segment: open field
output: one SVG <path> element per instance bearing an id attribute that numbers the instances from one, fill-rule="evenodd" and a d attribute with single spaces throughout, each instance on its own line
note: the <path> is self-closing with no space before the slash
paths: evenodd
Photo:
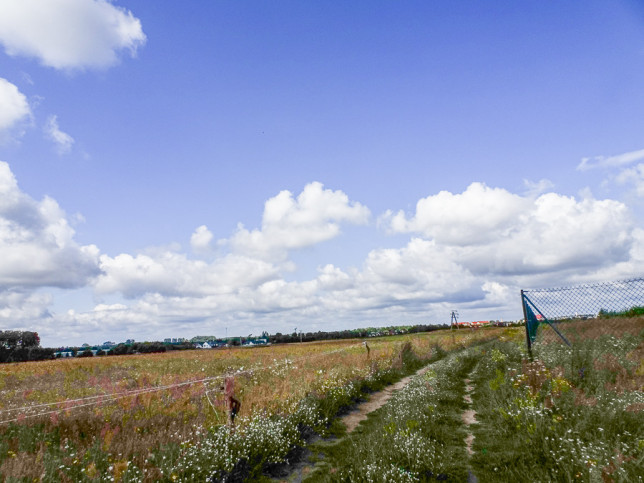
<path id="1" fill-rule="evenodd" d="M 299 462 L 301 476 L 309 476 L 310 481 L 465 481 L 470 473 L 484 481 L 640 481 L 644 471 L 644 318 L 579 322 L 573 333 L 578 335 L 571 349 L 557 341 L 535 344 L 532 361 L 525 348 L 525 332 L 520 328 L 445 331 L 369 340 L 369 356 L 360 340 L 291 344 L 266 348 L 187 352 L 4 365 L 0 368 L 1 414 L 5 422 L 0 426 L 0 473 L 10 481 L 221 481 L 266 480 L 277 475 L 289 481 L 290 462 Z M 348 436 L 337 418 L 342 409 L 428 364 L 428 370 L 415 378 Z M 221 374 L 234 373 L 236 394 L 243 406 L 234 432 L 222 424 L 226 417 L 220 404 Z M 325 439 L 312 443 L 308 437 L 317 433 Z"/>
<path id="2" fill-rule="evenodd" d="M 204 439 L 227 432 L 220 388 L 223 374 L 235 374 L 235 395 L 242 403 L 236 438 L 241 438 L 245 428 L 269 428 L 268 422 L 276 423 L 297 415 L 296 426 L 305 422 L 309 426 L 323 428 L 343 404 L 350 404 L 365 384 L 382 385 L 404 368 L 402 348 L 407 343 L 417 359 L 430 358 L 435 346 L 447 350 L 496 335 L 498 328 L 484 331 L 437 332 L 369 340 L 369 358 L 361 340 L 337 341 L 282 345 L 265 348 L 198 351 L 118 357 L 55 360 L 44 362 L 2 365 L 0 372 L 0 473 L 6 477 L 71 481 L 96 478 L 132 481 L 187 478 L 191 475 L 210 476 L 219 466 L 202 467 L 200 454 L 212 462 L 212 448 L 204 449 Z M 276 441 L 276 460 L 285 455 L 299 440 L 299 434 L 291 434 L 283 441 Z M 229 457 L 218 465 L 229 471 L 236 462 Z M 279 428 L 271 433 L 287 431 Z"/>

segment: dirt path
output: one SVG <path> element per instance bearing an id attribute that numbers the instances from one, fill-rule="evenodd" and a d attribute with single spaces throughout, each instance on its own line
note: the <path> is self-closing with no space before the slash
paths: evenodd
<path id="1" fill-rule="evenodd" d="M 468 378 L 464 380 L 466 385 L 465 390 L 466 392 L 463 398 L 465 402 L 469 405 L 470 409 L 465 410 L 462 414 L 462 418 L 463 422 L 468 429 L 468 433 L 465 439 L 466 449 L 469 456 L 473 455 L 472 445 L 473 447 L 474 436 L 468 427 L 471 425 L 477 423 L 475 410 L 471 408 L 473 403 L 471 395 L 474 390 L 474 386 L 471 384 L 471 380 Z M 468 469 L 468 483 L 477 483 L 477 477 Z"/>
<path id="2" fill-rule="evenodd" d="M 410 382 L 411 378 L 423 374 L 429 370 L 430 366 L 427 365 L 415 373 L 402 379 L 396 383 L 387 387 L 381 391 L 371 394 L 370 399 L 364 403 L 360 404 L 348 414 L 340 418 L 347 428 L 347 433 L 352 433 L 360 423 L 368 417 L 368 414 L 380 408 L 390 399 L 394 392 L 404 388 Z"/>
<path id="3" fill-rule="evenodd" d="M 422 375 L 430 369 L 430 363 L 413 374 L 402 379 L 396 383 L 386 387 L 381 391 L 371 394 L 369 400 L 356 406 L 351 412 L 340 418 L 346 427 L 347 433 L 353 432 L 360 423 L 368 417 L 368 414 L 380 408 L 390 399 L 394 392 L 403 388 L 409 383 L 411 379 L 417 375 Z M 314 466 L 306 458 L 293 465 L 288 476 L 280 478 L 273 478 L 273 481 L 278 481 L 286 483 L 300 483 L 312 471 Z"/>
<path id="4" fill-rule="evenodd" d="M 395 392 L 405 387 L 413 377 L 424 374 L 431 368 L 431 363 L 413 374 L 402 379 L 396 383 L 385 388 L 381 391 L 371 394 L 369 400 L 356 406 L 351 412 L 339 419 L 346 427 L 347 434 L 352 433 L 362 421 L 366 420 L 369 414 L 385 405 Z M 465 381 L 465 392 L 463 399 L 469 407 L 461 415 L 463 423 L 468 431 L 465 438 L 466 450 L 469 457 L 473 454 L 473 444 L 474 438 L 470 426 L 478 423 L 476 419 L 476 412 L 473 408 L 472 394 L 475 388 L 473 382 L 467 377 Z M 311 464 L 306 458 L 294 465 L 286 478 L 273 479 L 286 483 L 301 483 L 317 465 Z M 468 469 L 467 483 L 478 483 L 477 477 Z"/>
<path id="5" fill-rule="evenodd" d="M 472 409 L 468 409 L 463 412 L 462 417 L 463 423 L 468 427 L 472 424 L 477 423 L 476 416 L 476 411 Z M 475 388 L 469 384 L 472 382 L 468 379 L 465 380 L 466 388 L 466 393 L 464 397 L 464 401 L 471 406 L 472 402 L 471 394 Z M 469 431 L 467 437 L 465 438 L 466 448 L 469 455 L 473 454 L 472 446 L 474 438 L 473 434 Z"/>

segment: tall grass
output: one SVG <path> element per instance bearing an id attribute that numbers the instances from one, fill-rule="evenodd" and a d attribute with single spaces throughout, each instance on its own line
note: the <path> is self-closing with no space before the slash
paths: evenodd
<path id="1" fill-rule="evenodd" d="M 530 362 L 522 347 L 515 344 L 498 342 L 477 367 L 475 400 L 480 424 L 476 430 L 474 465 L 479 481 L 624 481 L 642 481 L 644 457 L 644 413 L 643 372 L 644 336 L 639 320 L 625 320 L 618 323 L 618 336 L 600 331 L 591 324 L 582 332 L 577 331 L 577 337 L 571 348 L 557 343 L 536 345 L 534 361 Z"/>
<path id="2" fill-rule="evenodd" d="M 0 473 L 8 478 L 47 479 L 65 481 L 93 480 L 146 481 L 188 479 L 194 474 L 202 475 L 220 468 L 229 472 L 242 460 L 259 462 L 259 466 L 286 458 L 285 448 L 293 448 L 300 436 L 294 437 L 293 426 L 299 431 L 302 426 L 321 427 L 342 405 L 351 401 L 363 387 L 386 379 L 392 367 L 398 363 L 401 344 L 408 343 L 419 358 L 429 357 L 435 344 L 447 348 L 493 335 L 494 331 L 480 331 L 474 334 L 465 331 L 456 335 L 443 332 L 369 340 L 371 350 L 369 358 L 360 341 L 321 342 L 264 348 L 182 352 L 108 358 L 104 357 L 5 365 L 0 367 L 0 420 L 19 419 L 0 425 Z M 180 384 L 236 371 L 235 394 L 242 403 L 237 430 L 231 438 L 231 448 L 263 440 L 259 447 L 268 457 L 223 451 L 224 466 L 214 465 L 212 453 L 222 449 L 210 450 L 206 447 L 231 433 L 221 425 L 225 421 L 219 380 L 196 384 Z M 74 406 L 69 400 L 172 385 L 171 389 L 143 393 L 81 407 Z M 281 428 L 276 434 L 286 435 L 273 440 L 257 428 Z M 46 411 L 37 405 L 57 403 Z M 209 456 L 208 461 L 198 456 L 200 451 Z"/>

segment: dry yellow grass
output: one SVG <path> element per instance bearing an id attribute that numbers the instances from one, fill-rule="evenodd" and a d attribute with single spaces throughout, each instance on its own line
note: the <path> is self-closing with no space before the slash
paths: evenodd
<path id="1" fill-rule="evenodd" d="M 644 329 L 644 317 L 631 317 L 627 318 L 616 318 L 600 319 L 576 320 L 564 321 L 556 323 L 557 328 L 571 343 L 578 342 L 585 340 L 594 340 L 605 335 L 611 335 L 618 338 L 621 338 L 628 334 L 635 336 L 639 335 Z M 540 324 L 538 339 L 541 344 L 558 343 L 563 343 L 562 339 L 558 336 L 554 330 L 546 324 Z"/>
<path id="2" fill-rule="evenodd" d="M 429 357 L 434 346 L 448 350 L 507 332 L 503 329 L 442 331 L 404 336 L 369 339 L 370 356 L 360 340 L 326 341 L 248 349 L 244 348 L 174 352 L 158 354 L 71 359 L 0 365 L 0 422 L 18 418 L 17 424 L 28 426 L 38 425 L 42 433 L 56 432 L 62 441 L 72 442 L 80 456 L 97 445 L 115 460 L 135 461 L 141 466 L 151 449 L 171 442 L 186 442 L 198 437 L 198 431 L 225 422 L 220 388 L 225 374 L 235 373 L 235 394 L 242 404 L 240 416 L 251 416 L 257 412 L 288 413 L 309 393 L 322 394 L 330 388 L 342 386 L 351 380 L 366 377 L 373 369 L 390 367 L 403 343 L 409 342 L 418 356 Z M 10 440 L 8 446 L 19 458 L 5 459 L 1 469 L 7 475 L 21 477 L 37 473 L 46 449 L 43 443 L 36 443 L 35 451 L 21 452 L 19 442 Z M 8 425 L 0 423 L 0 443 Z M 124 396 L 109 401 L 115 395 Z"/>

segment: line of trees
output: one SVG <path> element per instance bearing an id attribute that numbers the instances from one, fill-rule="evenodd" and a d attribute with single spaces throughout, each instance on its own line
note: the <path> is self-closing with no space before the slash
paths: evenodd
<path id="1" fill-rule="evenodd" d="M 282 343 L 309 342 L 321 340 L 327 340 L 344 339 L 373 337 L 402 334 L 424 332 L 430 332 L 435 330 L 446 329 L 450 327 L 446 324 L 436 325 L 430 325 L 421 324 L 412 326 L 396 326 L 381 328 L 375 328 L 334 331 L 328 332 L 324 331 L 301 333 L 294 332 L 290 334 L 277 333 L 269 336 L 270 343 Z"/>
<path id="2" fill-rule="evenodd" d="M 177 350 L 183 350 L 194 349 L 194 345 L 188 342 L 185 342 L 177 344 L 170 344 L 162 342 L 135 342 L 132 344 L 119 344 L 111 348 L 107 353 L 107 355 L 122 355 L 140 353 L 156 353 Z"/>
<path id="3" fill-rule="evenodd" d="M 37 332 L 27 331 L 8 330 L 6 331 L 0 331 L 0 363 L 11 362 L 21 362 L 54 359 L 54 349 L 44 348 L 40 347 L 40 339 Z"/>
<path id="4" fill-rule="evenodd" d="M 102 347 L 93 347 L 86 345 L 83 347 L 75 347 L 61 348 L 56 356 L 60 356 L 61 353 L 68 352 L 74 357 L 88 357 L 101 356 L 124 355 L 150 353 L 157 353 L 176 350 L 185 350 L 194 349 L 194 345 L 187 341 L 180 343 L 150 342 L 143 342 L 121 343 L 108 348 Z"/>
<path id="5" fill-rule="evenodd" d="M 619 317 L 636 317 L 644 315 L 644 306 L 634 306 L 629 309 L 622 311 L 609 311 L 604 309 L 600 309 L 598 314 L 598 318 L 603 319 Z"/>

